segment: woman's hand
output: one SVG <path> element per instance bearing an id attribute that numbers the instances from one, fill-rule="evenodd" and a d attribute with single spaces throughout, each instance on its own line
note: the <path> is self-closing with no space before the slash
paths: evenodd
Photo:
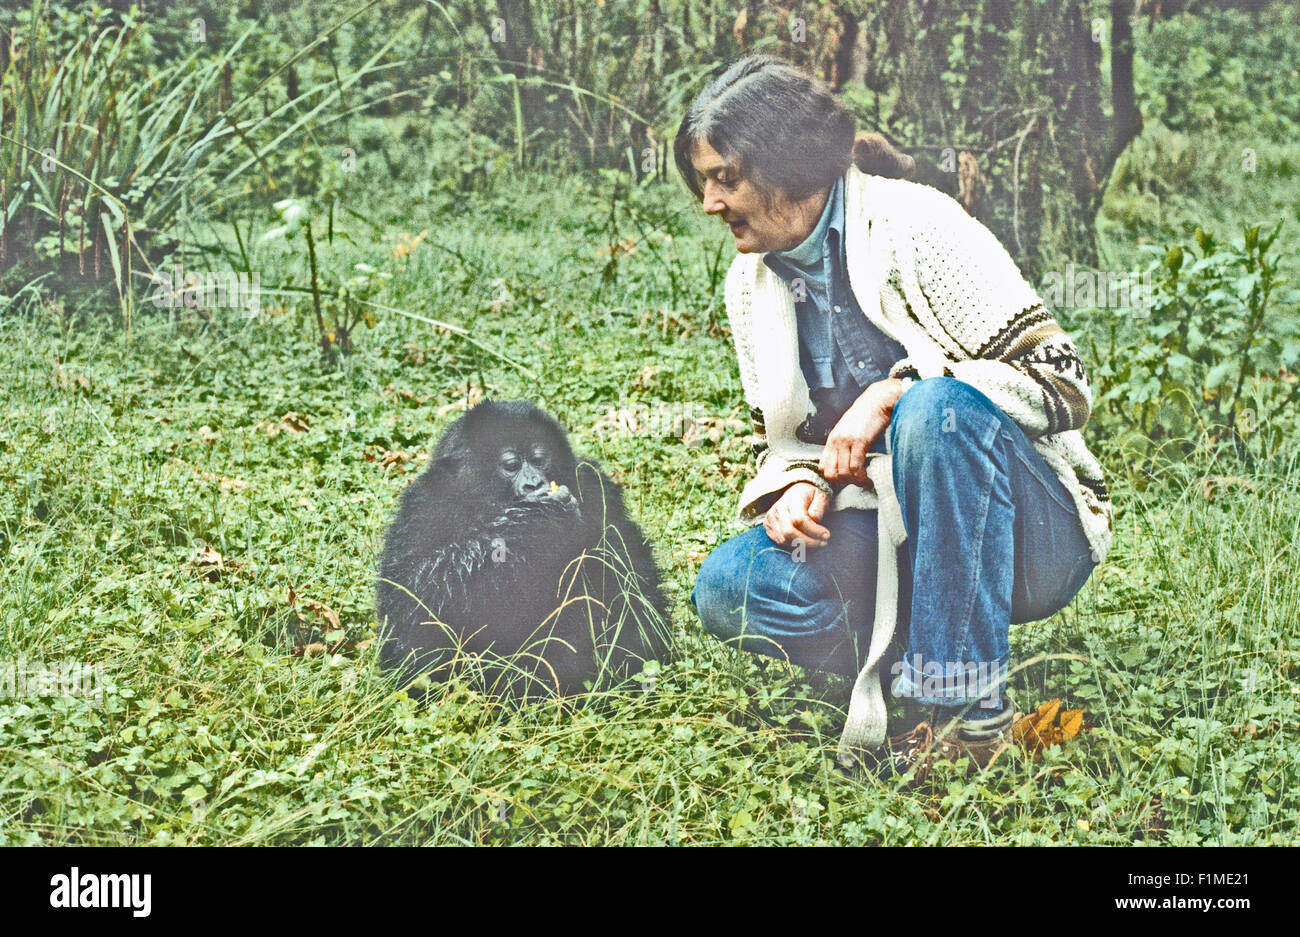
<path id="1" fill-rule="evenodd" d="M 869 484 L 865 467 L 867 451 L 889 424 L 894 406 L 906 387 L 901 379 L 891 378 L 871 384 L 842 416 L 828 436 L 819 464 L 820 472 L 829 483 Z"/>
<path id="2" fill-rule="evenodd" d="M 796 482 L 788 487 L 766 513 L 764 521 L 764 528 L 772 542 L 783 546 L 794 541 L 802 541 L 808 546 L 822 546 L 829 540 L 829 531 L 818 522 L 823 518 L 829 502 L 828 495 L 810 482 Z"/>

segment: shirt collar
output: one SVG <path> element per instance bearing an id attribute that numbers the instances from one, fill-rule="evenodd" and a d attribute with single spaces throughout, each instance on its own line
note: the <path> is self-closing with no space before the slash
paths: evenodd
<path id="1" fill-rule="evenodd" d="M 807 270 L 822 268 L 823 246 L 829 231 L 835 231 L 842 241 L 844 222 L 843 179 L 839 178 L 832 186 L 822 213 L 817 224 L 805 240 L 798 246 L 786 251 L 771 251 L 769 257 L 793 267 Z"/>

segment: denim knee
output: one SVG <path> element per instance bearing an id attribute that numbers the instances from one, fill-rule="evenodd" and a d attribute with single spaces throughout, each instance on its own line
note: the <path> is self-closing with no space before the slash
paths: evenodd
<path id="1" fill-rule="evenodd" d="M 889 428 L 890 446 L 895 462 L 953 454 L 955 441 L 990 438 L 1002 419 L 1001 411 L 980 391 L 960 380 L 948 377 L 937 377 L 920 381 L 909 388 L 899 399 L 892 414 Z"/>
<path id="2" fill-rule="evenodd" d="M 726 601 L 725 590 L 727 577 L 724 563 L 718 560 L 716 549 L 705 558 L 697 574 L 696 582 L 689 597 L 707 631 L 714 631 L 709 626 L 712 616 L 707 613 Z"/>
<path id="3" fill-rule="evenodd" d="M 719 545 L 706 556 L 699 570 L 690 598 L 706 631 L 715 635 L 726 635 L 730 633 L 735 610 L 744 603 L 746 577 L 737 576 L 743 557 L 749 564 L 759 534 L 759 545 L 770 545 L 762 528 L 752 529 Z"/>

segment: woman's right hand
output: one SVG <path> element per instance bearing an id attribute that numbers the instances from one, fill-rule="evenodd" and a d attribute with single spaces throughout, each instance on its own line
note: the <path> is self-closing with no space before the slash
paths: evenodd
<path id="1" fill-rule="evenodd" d="M 788 487 L 766 513 L 764 521 L 764 528 L 770 539 L 778 545 L 786 545 L 795 541 L 802 541 L 808 546 L 822 546 L 829 540 L 829 531 L 818 522 L 823 518 L 829 502 L 829 495 L 810 482 L 796 482 Z"/>

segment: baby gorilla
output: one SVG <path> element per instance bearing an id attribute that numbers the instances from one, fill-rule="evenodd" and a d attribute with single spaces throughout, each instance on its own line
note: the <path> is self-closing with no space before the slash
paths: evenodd
<path id="1" fill-rule="evenodd" d="M 492 690 L 516 699 L 580 692 L 585 682 L 636 674 L 644 661 L 663 657 L 667 646 L 667 614 L 650 545 L 627 514 L 619 490 L 592 460 L 576 460 L 560 424 L 527 401 L 485 401 L 469 411 L 444 434 L 426 471 L 404 490 L 384 547 L 377 590 L 377 615 L 386 635 L 380 662 L 406 682 L 428 671 L 441 678 L 469 654 L 476 655 Z"/>

